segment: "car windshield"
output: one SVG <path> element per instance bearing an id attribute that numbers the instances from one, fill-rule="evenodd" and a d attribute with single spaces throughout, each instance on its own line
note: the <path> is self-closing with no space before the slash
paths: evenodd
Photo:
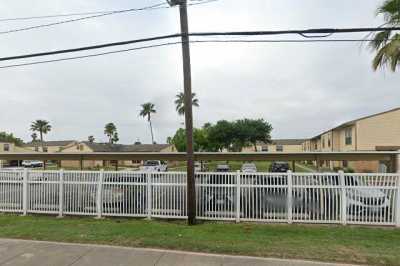
<path id="1" fill-rule="evenodd" d="M 256 166 L 253 164 L 243 164 L 242 169 L 256 169 Z"/>
<path id="2" fill-rule="evenodd" d="M 159 162 L 157 161 L 146 161 L 144 164 L 144 166 L 158 166 L 159 164 Z"/>
<path id="3" fill-rule="evenodd" d="M 275 162 L 273 165 L 273 166 L 278 167 L 287 167 L 290 165 L 286 162 Z"/>
<path id="4" fill-rule="evenodd" d="M 227 165 L 218 165 L 216 171 L 219 172 L 225 172 L 229 171 L 229 166 Z"/>

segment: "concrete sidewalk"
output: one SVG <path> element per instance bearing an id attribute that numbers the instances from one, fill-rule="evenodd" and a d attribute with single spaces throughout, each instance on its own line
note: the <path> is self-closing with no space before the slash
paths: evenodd
<path id="1" fill-rule="evenodd" d="M 154 249 L 130 248 L 106 246 L 94 245 L 72 244 L 18 240 L 0 239 L 0 266 L 4 265 L 55 266 L 87 266 L 91 265 L 100 266 L 136 266 L 158 265 L 156 266 L 176 265 L 180 266 L 187 265 L 212 266 L 216 265 L 237 266 L 247 265 L 256 266 L 314 266 L 318 265 L 325 266 L 332 266 L 337 264 L 320 263 L 294 260 L 266 259 L 260 258 L 205 254 L 175 251 L 158 250 Z"/>

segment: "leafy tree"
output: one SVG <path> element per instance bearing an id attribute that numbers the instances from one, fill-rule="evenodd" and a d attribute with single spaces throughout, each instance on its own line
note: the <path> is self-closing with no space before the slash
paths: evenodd
<path id="1" fill-rule="evenodd" d="M 23 144 L 23 141 L 19 138 L 15 137 L 12 133 L 0 132 L 0 141 L 13 143 L 19 146 Z"/>
<path id="2" fill-rule="evenodd" d="M 114 123 L 109 123 L 105 125 L 104 133 L 109 139 L 109 143 L 112 144 L 113 144 L 115 139 L 115 135 L 117 135 L 117 139 L 118 137 L 117 129 Z"/>
<path id="3" fill-rule="evenodd" d="M 370 42 L 370 46 L 373 50 L 377 51 L 372 64 L 374 70 L 388 66 L 393 72 L 400 64 L 400 34 L 393 32 L 389 30 L 385 30 L 374 34 L 374 40 Z M 382 15 L 385 22 L 384 26 L 396 27 L 400 26 L 400 0 L 385 0 L 381 6 L 377 10 L 377 15 Z"/>
<path id="4" fill-rule="evenodd" d="M 115 132 L 112 138 L 112 142 L 113 144 L 118 142 L 119 141 L 119 137 L 118 132 Z"/>
<path id="5" fill-rule="evenodd" d="M 95 141 L 95 139 L 93 135 L 89 135 L 91 136 L 88 136 L 88 139 L 89 143 L 94 143 Z"/>
<path id="6" fill-rule="evenodd" d="M 176 107 L 176 111 L 177 111 L 179 115 L 184 115 L 185 113 L 184 92 L 183 94 L 182 92 L 176 95 L 175 103 Z M 192 106 L 199 107 L 199 101 L 196 97 L 196 93 L 192 93 Z"/>
<path id="7" fill-rule="evenodd" d="M 205 130 L 201 129 L 195 128 L 193 132 L 194 147 L 194 151 L 198 152 L 201 151 L 209 151 L 208 148 L 208 142 Z M 175 137 L 170 138 L 171 142 L 171 143 L 168 144 L 173 144 L 179 152 L 185 152 L 187 147 L 186 142 L 186 130 L 181 128 L 179 129 L 178 129 L 174 136 Z"/>
<path id="8" fill-rule="evenodd" d="M 146 118 L 149 123 L 150 127 L 152 143 L 154 144 L 155 143 L 154 138 L 153 130 L 152 126 L 151 117 L 152 114 L 156 113 L 155 105 L 154 104 L 149 102 L 150 103 L 145 103 L 141 105 L 142 109 L 140 112 L 140 116 Z"/>
<path id="9" fill-rule="evenodd" d="M 230 149 L 235 138 L 235 131 L 233 123 L 230 122 L 225 120 L 220 120 L 222 121 L 219 121 L 214 125 L 208 128 L 208 139 L 213 147 L 218 151 L 222 151 L 224 148 L 229 150 Z"/>
<path id="10" fill-rule="evenodd" d="M 244 119 L 240 120 L 237 120 L 234 125 L 235 129 L 235 143 L 241 152 L 242 148 L 250 144 L 254 146 L 255 152 L 257 147 L 256 145 L 258 141 L 268 143 L 271 141 L 271 137 L 272 125 L 262 119 Z"/>
<path id="11" fill-rule="evenodd" d="M 43 136 L 44 135 L 51 131 L 52 128 L 49 122 L 45 120 L 37 120 L 33 122 L 32 123 L 30 129 L 33 132 L 39 132 L 41 145 L 42 146 L 42 150 L 44 149 L 44 145 Z"/>

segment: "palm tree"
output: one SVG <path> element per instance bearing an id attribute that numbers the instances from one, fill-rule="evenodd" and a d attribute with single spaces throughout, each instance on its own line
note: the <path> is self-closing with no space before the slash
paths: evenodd
<path id="1" fill-rule="evenodd" d="M 114 143 L 114 138 L 117 133 L 117 129 L 114 123 L 109 123 L 105 125 L 104 133 L 109 139 L 109 143 L 112 144 Z"/>
<path id="2" fill-rule="evenodd" d="M 147 118 L 148 122 L 149 122 L 151 134 L 152 141 L 153 145 L 155 141 L 154 140 L 153 127 L 152 129 L 151 115 L 155 113 L 156 113 L 155 106 L 154 104 L 149 102 L 150 103 L 145 103 L 141 105 L 142 109 L 139 115 L 142 117 Z"/>
<path id="3" fill-rule="evenodd" d="M 93 135 L 89 135 L 91 136 L 88 136 L 88 140 L 90 143 L 94 143 L 95 139 Z"/>
<path id="4" fill-rule="evenodd" d="M 177 94 L 176 97 L 175 103 L 176 107 L 176 111 L 177 111 L 179 115 L 183 115 L 185 114 L 184 97 L 184 93 L 180 92 L 182 93 Z M 199 101 L 196 97 L 196 93 L 192 93 L 192 106 L 199 107 Z"/>
<path id="5" fill-rule="evenodd" d="M 49 122 L 45 120 L 37 120 L 33 122 L 32 123 L 30 129 L 33 133 L 39 132 L 41 145 L 42 147 L 42 151 L 44 151 L 44 147 L 43 136 L 44 135 L 51 131 L 51 126 Z"/>
<path id="6" fill-rule="evenodd" d="M 32 141 L 33 143 L 37 141 L 37 136 L 38 138 L 37 133 L 33 132 L 35 133 L 31 134 Z"/>
<path id="7" fill-rule="evenodd" d="M 377 33 L 374 36 L 374 40 L 370 42 L 370 46 L 372 49 L 377 51 L 372 64 L 374 70 L 377 70 L 379 68 L 390 67 L 392 71 L 395 71 L 398 65 L 400 65 L 400 33 L 395 33 L 389 30 L 385 30 Z M 383 15 L 385 22 L 384 26 L 395 27 L 400 26 L 400 0 L 385 0 L 383 4 L 377 9 L 377 15 Z"/>

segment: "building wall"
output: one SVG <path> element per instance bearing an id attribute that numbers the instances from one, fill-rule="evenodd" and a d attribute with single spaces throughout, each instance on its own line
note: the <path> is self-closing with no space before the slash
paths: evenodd
<path id="1" fill-rule="evenodd" d="M 376 150 L 376 146 L 400 146 L 400 110 L 395 111 L 386 113 L 376 116 L 360 120 L 357 123 L 357 150 L 363 151 L 368 150 Z"/>
<path id="2" fill-rule="evenodd" d="M 47 152 L 52 153 L 59 152 L 63 149 L 70 146 L 75 145 L 72 143 L 65 146 L 48 146 L 44 145 L 45 148 L 47 148 Z M 44 152 L 43 151 L 42 147 L 39 142 L 37 146 L 38 147 L 32 146 L 25 146 L 24 148 L 30 151 Z"/>
<path id="3" fill-rule="evenodd" d="M 15 151 L 15 144 L 13 143 L 0 142 L 0 152 L 13 152 Z M 7 151 L 6 150 L 6 149 L 8 145 L 9 150 Z"/>
<path id="4" fill-rule="evenodd" d="M 281 152 L 302 152 L 303 148 L 303 145 L 301 144 L 297 145 L 281 145 L 283 147 L 283 151 Z M 268 149 L 269 150 L 264 152 L 279 152 L 276 147 L 280 145 L 275 145 L 270 144 L 266 146 Z M 247 146 L 249 147 L 244 147 L 242 150 L 242 152 L 255 152 L 254 150 L 254 146 Z M 263 150 L 263 146 L 259 145 L 257 145 L 257 152 L 262 152 Z M 265 148 L 265 145 L 264 146 Z"/>
<path id="5" fill-rule="evenodd" d="M 93 152 L 86 144 L 82 143 L 75 143 L 61 150 L 62 153 L 88 153 Z M 99 160 L 92 160 L 90 161 L 86 160 L 84 161 L 83 162 L 83 167 L 86 168 L 91 168 L 102 167 L 104 166 L 103 161 Z M 62 160 L 61 163 L 61 167 L 66 168 L 74 168 L 79 169 L 80 167 L 80 161 Z"/>

